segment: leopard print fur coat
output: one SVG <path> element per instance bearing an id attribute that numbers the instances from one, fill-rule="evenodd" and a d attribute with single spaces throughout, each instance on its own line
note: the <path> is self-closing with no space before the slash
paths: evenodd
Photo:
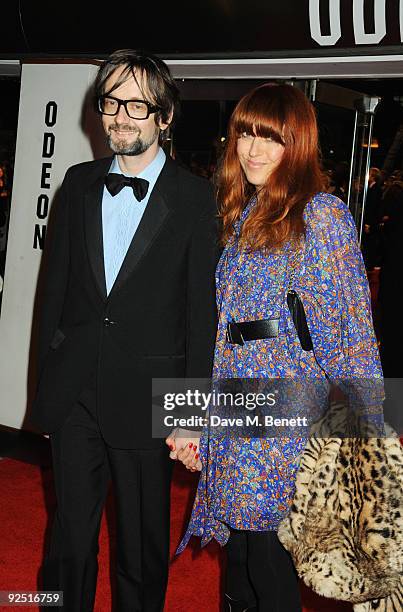
<path id="1" fill-rule="evenodd" d="M 279 539 L 292 556 L 299 575 L 309 587 L 325 597 L 348 601 L 354 604 L 354 612 L 403 612 L 403 451 L 398 437 L 388 429 L 386 438 L 310 438 L 302 457 L 296 483 L 296 493 L 288 517 L 281 522 L 278 533 Z"/>

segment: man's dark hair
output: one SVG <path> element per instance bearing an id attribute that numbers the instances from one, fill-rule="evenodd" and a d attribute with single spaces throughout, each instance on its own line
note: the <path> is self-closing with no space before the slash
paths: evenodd
<path id="1" fill-rule="evenodd" d="M 110 94 L 132 76 L 142 92 L 145 100 L 147 100 L 146 93 L 142 90 L 141 83 L 136 77 L 136 72 L 141 74 L 142 78 L 145 78 L 152 99 L 148 101 L 160 108 L 155 117 L 156 121 L 168 122 L 172 113 L 172 124 L 178 112 L 179 102 L 179 92 L 167 65 L 160 59 L 153 55 L 130 49 L 116 50 L 100 65 L 94 84 L 94 103 L 98 111 L 98 100 L 102 95 Z M 120 76 L 110 91 L 105 91 L 105 83 L 117 67 L 125 67 Z"/>

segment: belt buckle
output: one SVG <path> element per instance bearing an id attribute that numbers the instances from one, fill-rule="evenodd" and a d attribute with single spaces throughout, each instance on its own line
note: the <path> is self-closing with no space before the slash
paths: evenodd
<path id="1" fill-rule="evenodd" d="M 244 345 L 244 339 L 240 330 L 238 326 L 235 322 L 229 322 L 227 325 L 227 339 L 230 343 L 235 344 L 242 346 Z"/>

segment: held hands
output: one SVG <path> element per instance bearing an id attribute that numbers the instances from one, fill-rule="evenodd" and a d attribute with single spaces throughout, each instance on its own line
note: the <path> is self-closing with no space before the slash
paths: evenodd
<path id="1" fill-rule="evenodd" d="M 169 447 L 171 451 L 169 456 L 172 459 L 181 461 L 187 469 L 193 472 L 202 470 L 202 464 L 200 460 L 198 451 L 199 447 L 200 436 L 199 432 L 177 428 L 166 438 L 166 443 Z"/>

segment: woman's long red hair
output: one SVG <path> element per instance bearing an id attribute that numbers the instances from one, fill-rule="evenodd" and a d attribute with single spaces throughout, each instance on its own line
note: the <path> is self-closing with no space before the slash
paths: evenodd
<path id="1" fill-rule="evenodd" d="M 233 234 L 233 224 L 239 219 L 246 204 L 255 192 L 254 186 L 248 183 L 239 161 L 237 153 L 237 141 L 242 133 L 254 134 L 265 138 L 269 137 L 284 144 L 284 154 L 279 164 L 272 172 L 267 183 L 258 193 L 258 203 L 243 224 L 240 243 L 254 250 L 276 248 L 292 237 L 300 235 L 304 232 L 303 213 L 306 204 L 314 194 L 324 189 L 326 182 L 319 163 L 317 122 L 314 109 L 303 93 L 292 85 L 269 83 L 253 89 L 239 101 L 230 119 L 226 148 L 218 176 L 218 198 L 222 223 L 222 241 L 225 245 Z"/>

